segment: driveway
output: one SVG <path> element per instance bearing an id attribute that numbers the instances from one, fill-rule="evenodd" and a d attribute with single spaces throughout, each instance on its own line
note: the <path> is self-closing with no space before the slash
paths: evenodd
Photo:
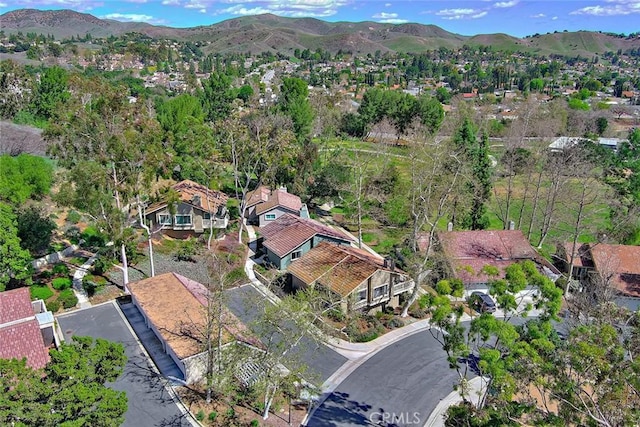
<path id="1" fill-rule="evenodd" d="M 114 389 L 127 392 L 128 408 L 123 426 L 129 427 L 150 426 L 187 426 L 191 425 L 174 402 L 164 386 L 166 381 L 153 370 L 151 363 L 145 354 L 123 318 L 115 302 L 113 302 L 66 314 L 56 317 L 66 341 L 70 342 L 72 335 L 102 338 L 123 344 L 128 359 L 123 374 L 111 385 Z"/>
<path id="2" fill-rule="evenodd" d="M 350 374 L 316 410 L 308 421 L 306 426 L 316 426 L 320 427 L 378 425 L 382 420 L 387 422 L 380 425 L 407 426 L 423 426 L 439 401 L 451 393 L 458 374 L 449 368 L 441 346 L 431 335 L 429 331 L 425 330 L 401 340 L 381 350 Z"/>
<path id="3" fill-rule="evenodd" d="M 310 339 L 303 339 L 298 346 L 291 351 L 292 357 L 304 361 L 307 365 L 310 374 L 308 380 L 320 385 L 325 381 L 339 368 L 348 360 L 345 357 L 335 351 L 322 343 L 317 343 Z M 233 314 L 234 314 L 247 325 L 255 321 L 265 304 L 270 304 L 260 292 L 250 285 L 243 285 L 226 291 L 226 304 Z"/>

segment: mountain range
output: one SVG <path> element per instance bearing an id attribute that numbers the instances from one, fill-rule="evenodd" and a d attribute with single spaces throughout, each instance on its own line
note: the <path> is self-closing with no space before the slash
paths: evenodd
<path id="1" fill-rule="evenodd" d="M 287 18 L 269 14 L 240 17 L 205 26 L 186 28 L 177 28 L 111 20 L 69 10 L 51 10 L 19 9 L 0 15 L 0 27 L 6 34 L 34 32 L 40 34 L 52 34 L 57 40 L 88 33 L 95 38 L 134 32 L 142 33 L 151 37 L 187 41 L 207 41 L 212 42 L 204 49 L 205 53 L 249 52 L 256 53 L 268 51 L 290 54 L 296 49 L 315 51 L 318 47 L 333 53 L 341 50 L 361 54 L 392 51 L 417 53 L 440 48 L 458 48 L 466 44 L 470 46 L 490 45 L 499 50 L 530 52 L 545 55 L 553 54 L 573 56 L 590 56 L 620 49 L 640 48 L 640 37 L 628 38 L 612 34 L 589 31 L 567 32 L 558 32 L 519 38 L 501 33 L 464 36 L 449 32 L 437 26 L 414 23 L 398 24 L 387 24 L 375 22 L 328 22 L 312 18 Z"/>

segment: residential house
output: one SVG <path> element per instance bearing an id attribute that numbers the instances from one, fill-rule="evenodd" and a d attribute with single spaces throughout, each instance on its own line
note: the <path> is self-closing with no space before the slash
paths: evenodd
<path id="1" fill-rule="evenodd" d="M 342 232 L 312 219 L 301 218 L 291 214 L 285 213 L 264 227 L 260 229 L 260 238 L 258 242 L 258 247 L 264 249 L 267 258 L 277 269 L 284 270 L 293 261 L 299 258 L 323 241 L 329 241 L 337 244 L 350 245 L 353 239 Z"/>
<path id="2" fill-rule="evenodd" d="M 537 253 L 520 230 L 478 230 L 474 231 L 451 231 L 441 232 L 437 234 L 438 241 L 452 275 L 461 280 L 467 287 L 486 286 L 493 278 L 483 272 L 483 267 L 488 266 L 496 267 L 499 272 L 499 277 L 504 277 L 505 269 L 510 265 L 520 261 L 529 260 L 535 262 L 541 272 L 555 281 L 560 276 L 560 272 L 548 261 Z"/>
<path id="3" fill-rule="evenodd" d="M 607 244 L 603 243 L 580 244 L 576 249 L 573 261 L 574 268 L 573 273 L 573 278 L 581 281 L 583 287 L 587 287 L 593 279 L 599 280 L 613 287 L 618 295 L 617 302 L 621 305 L 637 310 L 640 306 L 640 246 Z M 565 243 L 558 252 L 558 256 L 564 261 L 566 272 L 569 266 L 572 243 Z"/>
<path id="4" fill-rule="evenodd" d="M 185 180 L 171 186 L 179 195 L 179 201 L 172 207 L 168 201 L 155 202 L 145 209 L 145 217 L 148 224 L 155 230 L 160 230 L 165 234 L 175 238 L 183 238 L 207 232 L 211 227 L 217 230 L 224 230 L 228 225 L 229 215 L 226 207 L 228 196 L 220 191 L 212 190 L 205 186 L 189 180 Z"/>
<path id="5" fill-rule="evenodd" d="M 246 212 L 247 222 L 253 224 L 263 227 L 270 222 L 287 213 L 291 214 L 304 218 L 309 218 L 308 208 L 301 201 L 300 197 L 287 192 L 286 186 L 275 190 L 271 190 L 266 187 L 262 186 L 251 192 L 247 193 L 246 198 Z"/>
<path id="6" fill-rule="evenodd" d="M 204 285 L 175 273 L 167 273 L 128 284 L 133 303 L 141 313 L 147 326 L 152 330 L 162 345 L 163 349 L 174 361 L 184 376 L 183 380 L 189 385 L 200 380 L 206 375 L 207 354 L 205 350 L 203 331 L 207 322 L 206 316 L 209 292 Z M 234 342 L 239 341 L 256 347 L 260 346 L 259 341 L 251 336 L 245 326 L 229 311 L 225 309 L 223 315 L 224 330 L 223 340 L 225 347 Z"/>
<path id="7" fill-rule="evenodd" d="M 31 301 L 29 288 L 24 287 L 8 291 L 0 292 L 0 358 L 9 359 L 19 359 L 26 358 L 27 365 L 35 369 L 43 368 L 49 362 L 49 348 L 55 348 L 60 344 L 55 332 L 54 319 L 52 313 L 46 309 L 45 303 L 41 300 Z"/>
<path id="8" fill-rule="evenodd" d="M 585 138 L 579 137 L 569 137 L 563 136 L 557 138 L 549 145 L 549 149 L 553 152 L 561 152 L 569 149 L 573 147 L 583 141 L 594 143 L 596 143 L 603 147 L 616 151 L 620 145 L 625 140 L 618 138 L 605 138 L 601 137 L 594 141 Z"/>
<path id="9" fill-rule="evenodd" d="M 396 307 L 400 306 L 399 295 L 412 289 L 413 283 L 406 273 L 395 267 L 392 260 L 380 258 L 364 250 L 349 246 L 326 242 L 322 242 L 298 259 L 289 265 L 287 271 L 291 277 L 291 282 L 294 289 L 300 289 L 312 286 L 318 286 L 330 292 L 336 299 L 343 311 L 358 310 L 368 311 L 387 307 Z"/>

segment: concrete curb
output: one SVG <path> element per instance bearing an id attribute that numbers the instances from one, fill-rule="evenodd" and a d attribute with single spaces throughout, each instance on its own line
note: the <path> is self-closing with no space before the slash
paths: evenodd
<path id="1" fill-rule="evenodd" d="M 457 391 L 453 391 L 439 402 L 435 409 L 432 412 L 423 427 L 444 427 L 444 417 L 449 407 L 455 404 L 462 402 L 463 399 Z M 469 389 L 470 387 L 469 399 L 474 405 L 478 405 L 480 398 L 479 391 L 482 389 L 483 377 L 474 377 L 468 381 Z"/>

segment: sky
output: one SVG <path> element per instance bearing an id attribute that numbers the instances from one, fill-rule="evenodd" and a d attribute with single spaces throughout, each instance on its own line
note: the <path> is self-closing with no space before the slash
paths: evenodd
<path id="1" fill-rule="evenodd" d="M 31 8 L 44 10 L 59 9 L 68 9 L 91 14 L 97 17 L 125 21 L 133 21 L 175 27 L 189 27 L 212 24 L 236 17 L 266 13 L 287 17 L 312 17 L 327 21 L 370 21 L 395 24 L 410 22 L 437 25 L 448 31 L 465 35 L 493 33 L 505 33 L 518 37 L 557 31 L 589 30 L 627 34 L 640 31 L 640 0 L 545 0 L 537 1 L 515 0 L 480 0 L 472 1 L 428 0 L 417 1 L 407 0 L 232 0 L 0 0 L 0 14 L 16 9 Z"/>

